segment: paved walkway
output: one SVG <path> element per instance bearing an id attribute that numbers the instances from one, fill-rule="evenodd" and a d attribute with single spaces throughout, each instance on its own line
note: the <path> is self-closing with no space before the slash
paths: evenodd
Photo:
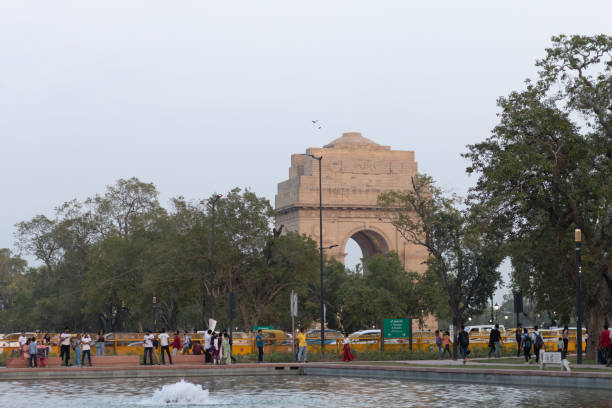
<path id="1" fill-rule="evenodd" d="M 496 358 L 480 358 L 468 359 L 467 364 L 474 366 L 475 365 L 484 367 L 491 366 L 525 367 L 530 366 L 534 367 L 539 366 L 533 359 L 531 364 L 527 365 L 522 357 L 514 357 L 516 359 L 516 363 L 499 362 L 495 362 Z M 441 366 L 455 365 L 460 366 L 464 365 L 462 359 L 453 360 L 451 359 L 444 359 L 442 360 L 415 360 L 393 361 L 395 363 L 414 365 Z M 572 363 L 569 368 L 582 368 L 605 369 L 605 365 L 583 364 L 580 365 Z M 547 367 L 555 367 L 559 365 L 548 364 Z M 513 357 L 503 357 L 504 359 L 513 358 Z M 612 372 L 612 368 L 608 369 Z"/>

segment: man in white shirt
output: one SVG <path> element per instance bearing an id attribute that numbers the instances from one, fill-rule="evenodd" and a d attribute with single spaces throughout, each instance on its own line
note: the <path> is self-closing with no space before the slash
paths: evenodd
<path id="1" fill-rule="evenodd" d="M 72 336 L 69 332 L 69 328 L 65 326 L 64 332 L 60 336 L 60 359 L 63 359 L 66 367 L 69 365 L 70 353 L 71 340 Z"/>
<path id="2" fill-rule="evenodd" d="M 144 363 L 146 366 L 147 362 L 147 354 L 149 355 L 150 361 L 150 365 L 153 365 L 153 357 L 152 359 L 153 351 L 153 341 L 155 337 L 149 330 L 146 330 L 146 332 L 144 338 Z"/>
<path id="3" fill-rule="evenodd" d="M 206 363 L 210 363 L 212 362 L 211 357 L 211 346 L 212 330 L 208 329 L 204 336 L 204 341 L 205 359 Z"/>
<path id="4" fill-rule="evenodd" d="M 167 353 L 169 361 L 169 365 L 173 365 L 171 355 L 169 349 L 169 336 L 164 327 L 161 332 L 158 336 L 161 348 L 161 352 L 162 364 L 166 365 L 165 364 L 165 360 L 164 351 Z"/>
<path id="5" fill-rule="evenodd" d="M 23 347 L 27 342 L 27 338 L 25 334 L 25 331 L 22 331 L 21 334 L 18 339 L 19 344 L 20 348 L 20 354 L 22 359 L 24 359 L 24 352 Z"/>
<path id="6" fill-rule="evenodd" d="M 87 355 L 88 359 L 88 363 L 90 367 L 92 366 L 91 361 L 91 344 L 92 340 L 90 335 L 89 335 L 88 331 L 85 331 L 81 339 L 82 354 L 81 359 L 81 363 L 84 367 L 85 363 L 85 355 Z"/>

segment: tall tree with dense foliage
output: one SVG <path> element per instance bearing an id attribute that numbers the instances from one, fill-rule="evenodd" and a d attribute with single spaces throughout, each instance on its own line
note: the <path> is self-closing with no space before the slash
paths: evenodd
<path id="1" fill-rule="evenodd" d="M 248 190 L 233 189 L 217 203 L 214 276 L 210 276 L 211 208 L 206 200 L 192 203 L 181 197 L 173 198 L 167 211 L 158 202 L 158 192 L 153 184 L 131 178 L 107 187 L 106 191 L 82 202 L 70 201 L 57 208 L 52 218 L 41 215 L 17 225 L 18 247 L 44 264 L 37 268 L 27 268 L 24 261 L 3 250 L 0 255 L 0 266 L 12 264 L 6 273 L 0 270 L 0 280 L 6 275 L 9 283 L 0 287 L 0 300 L 6 312 L 2 316 L 18 316 L 24 327 L 55 330 L 67 325 L 77 330 L 104 328 L 108 331 L 139 330 L 152 327 L 152 298 L 156 298 L 156 322 L 168 328 L 202 327 L 203 313 L 202 305 L 207 306 L 214 302 L 214 316 L 223 328 L 230 323 L 226 315 L 225 294 L 230 291 L 235 293 L 239 312 L 234 325 L 246 327 L 259 324 L 288 325 L 289 315 L 287 306 L 290 290 L 296 290 L 304 304 L 315 295 L 310 289 L 316 280 L 318 254 L 315 243 L 309 238 L 292 233 L 281 235 L 271 229 L 274 212 L 269 202 Z M 12 318 L 0 320 L 5 328 L 19 329 Z M 307 313 L 303 318 L 313 320 Z"/>
<path id="2" fill-rule="evenodd" d="M 610 256 L 612 220 L 612 54 L 612 37 L 604 35 L 590 36 L 562 36 L 553 38 L 544 58 L 536 63 L 540 70 L 538 80 L 527 82 L 524 90 L 513 92 L 497 101 L 501 109 L 500 121 L 487 140 L 471 146 L 465 156 L 472 162 L 467 172 L 478 174 L 477 186 L 471 191 L 470 199 L 511 221 L 512 231 L 508 246 L 514 268 L 514 283 L 543 308 L 559 312 L 566 320 L 574 314 L 575 263 L 573 252 L 574 228 L 582 229 L 583 239 L 582 297 L 592 339 L 612 310 L 612 273 Z"/>
<path id="3" fill-rule="evenodd" d="M 439 188 L 435 186 L 432 178 L 425 175 L 412 176 L 412 190 L 405 192 L 392 191 L 380 195 L 379 202 L 385 211 L 383 216 L 394 225 L 401 236 L 411 243 L 426 248 L 428 252 L 426 278 L 439 283 L 447 300 L 455 330 L 455 354 L 456 356 L 458 328 L 471 315 L 481 312 L 490 296 L 500 281 L 500 274 L 497 269 L 503 258 L 502 248 L 504 240 L 503 230 L 497 228 L 487 213 L 481 210 L 463 211 L 458 209 L 460 202 L 456 197 L 446 197 Z"/>

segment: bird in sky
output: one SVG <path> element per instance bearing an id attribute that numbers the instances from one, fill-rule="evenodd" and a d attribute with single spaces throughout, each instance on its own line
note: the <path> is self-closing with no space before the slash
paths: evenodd
<path id="1" fill-rule="evenodd" d="M 314 124 L 313 125 L 317 126 L 317 129 L 321 129 L 323 127 L 320 124 L 319 120 L 312 120 L 310 121 Z"/>

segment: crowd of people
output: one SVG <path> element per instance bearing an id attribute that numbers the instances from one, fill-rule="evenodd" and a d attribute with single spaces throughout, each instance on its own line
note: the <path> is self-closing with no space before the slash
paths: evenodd
<path id="1" fill-rule="evenodd" d="M 544 338 L 537 325 L 530 331 L 519 323 L 515 335 L 517 346 L 517 357 L 524 356 L 525 364 L 530 364 L 532 361 L 532 351 L 536 363 L 540 363 L 540 351 L 544 346 Z M 612 333 L 609 329 L 608 324 L 604 324 L 597 347 L 597 360 L 598 364 L 606 364 L 607 367 L 612 367 Z M 452 343 L 450 333 L 447 331 L 435 330 L 435 340 L 438 352 L 438 359 L 443 360 L 448 352 L 449 359 L 453 357 L 450 348 Z M 499 329 L 499 325 L 495 324 L 494 328 L 490 331 L 488 344 L 489 348 L 488 358 L 490 358 L 492 354 L 499 359 L 501 349 L 502 339 L 502 335 Z M 569 328 L 566 324 L 556 342 L 556 351 L 561 353 L 561 359 L 564 360 L 568 357 L 568 348 L 570 335 Z M 467 357 L 470 353 L 469 348 L 470 337 L 462 324 L 461 329 L 458 335 L 460 354 L 464 364 L 466 363 Z M 585 345 L 585 351 L 588 347 L 588 333 L 585 333 L 584 339 Z"/>
<path id="2" fill-rule="evenodd" d="M 146 330 L 143 340 L 144 352 L 144 364 L 154 365 L 154 355 L 153 350 L 159 347 L 161 355 L 161 364 L 166 364 L 165 357 L 167 356 L 169 364 L 173 364 L 172 360 L 172 356 L 176 356 L 180 353 L 183 355 L 204 355 L 206 363 L 221 365 L 220 364 L 230 365 L 234 360 L 231 354 L 232 340 L 226 329 L 221 332 L 217 332 L 209 329 L 204 335 L 204 344 L 198 341 L 193 342 L 188 330 L 184 330 L 181 339 L 181 334 L 179 330 L 175 331 L 172 341 L 170 341 L 170 336 L 164 328 L 156 335 L 149 330 Z M 172 353 L 169 351 L 172 347 Z"/>

